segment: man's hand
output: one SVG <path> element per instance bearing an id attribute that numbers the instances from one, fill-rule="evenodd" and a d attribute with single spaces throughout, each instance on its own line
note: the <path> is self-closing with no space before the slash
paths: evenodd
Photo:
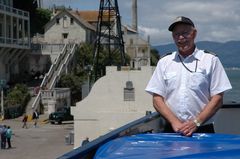
<path id="1" fill-rule="evenodd" d="M 181 124 L 183 125 L 180 127 L 178 133 L 179 131 L 182 135 L 187 136 L 192 136 L 192 135 L 197 129 L 197 127 L 193 120 L 189 120 L 187 121 Z"/>
<path id="2" fill-rule="evenodd" d="M 171 124 L 172 128 L 174 131 L 174 132 L 181 133 L 180 130 L 183 126 L 183 122 L 182 124 L 181 122 L 177 120 L 177 121 Z"/>

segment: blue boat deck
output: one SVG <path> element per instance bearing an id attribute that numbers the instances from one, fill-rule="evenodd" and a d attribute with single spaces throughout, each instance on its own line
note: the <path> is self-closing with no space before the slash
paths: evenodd
<path id="1" fill-rule="evenodd" d="M 94 159 L 138 159 L 172 159 L 176 158 L 181 159 L 185 159 L 189 158 L 193 159 L 212 158 L 216 158 L 220 159 L 225 158 L 234 159 L 240 158 L 240 135 L 214 134 L 195 134 L 191 137 L 182 136 L 179 134 L 155 133 L 153 134 L 141 134 L 130 136 L 118 138 L 107 143 L 100 147 L 95 155 Z"/>

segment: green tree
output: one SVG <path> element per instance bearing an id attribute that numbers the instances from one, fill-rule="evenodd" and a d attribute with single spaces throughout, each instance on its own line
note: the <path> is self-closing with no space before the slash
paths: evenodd
<path id="1" fill-rule="evenodd" d="M 151 66 L 156 66 L 158 61 L 160 57 L 158 50 L 154 49 L 151 49 L 150 56 L 151 54 L 150 60 L 151 58 Z"/>
<path id="2" fill-rule="evenodd" d="M 84 82 L 83 79 L 78 76 L 77 76 L 73 74 L 67 74 L 62 76 L 61 76 L 58 86 L 58 87 L 65 88 L 70 88 L 71 92 L 71 103 L 73 106 L 76 102 L 81 100 L 81 96 L 82 92 L 81 90 L 81 86 L 83 83 Z"/>
<path id="3" fill-rule="evenodd" d="M 21 0 L 13 0 L 13 7 L 19 9 L 26 11 L 28 11 L 30 15 L 30 25 L 31 31 L 30 29 L 31 36 L 35 35 L 36 33 L 40 33 L 42 34 L 44 30 L 44 25 L 50 20 L 51 16 L 51 11 L 47 9 L 43 9 L 37 8 L 37 1 L 35 0 L 24 0 L 24 2 Z"/>
<path id="4" fill-rule="evenodd" d="M 108 66 L 122 66 L 121 56 L 121 52 L 120 54 L 119 50 L 111 50 L 114 52 L 111 52 L 111 59 L 109 59 L 109 54 L 107 49 L 103 48 L 101 48 L 99 52 L 98 65 L 96 69 L 96 66 L 92 69 L 94 69 L 93 71 L 98 73 L 94 74 L 97 75 L 97 76 L 96 80 L 97 79 L 105 75 L 105 67 Z M 130 57 L 126 54 L 125 55 L 125 61 L 126 65 L 129 65 L 130 61 Z M 95 61 L 94 65 L 96 65 L 96 63 Z"/>
<path id="5" fill-rule="evenodd" d="M 92 45 L 87 43 L 83 43 L 77 50 L 76 53 L 75 57 L 76 56 L 75 60 L 76 66 L 74 69 L 74 72 L 76 75 L 83 76 L 87 74 L 90 68 L 88 67 L 91 67 L 93 63 L 93 47 Z"/>
<path id="6" fill-rule="evenodd" d="M 10 90 L 8 94 L 7 93 L 6 102 L 5 100 L 7 106 L 8 105 L 16 105 L 20 104 L 24 110 L 25 106 L 26 108 L 27 102 L 28 102 L 30 98 L 30 94 L 29 94 L 27 86 L 23 84 L 17 84 L 11 89 Z"/>
<path id="7" fill-rule="evenodd" d="M 32 35 L 35 35 L 33 34 L 38 33 L 43 34 L 44 32 L 44 28 L 45 24 L 49 22 L 51 18 L 51 12 L 50 10 L 38 8 L 37 10 L 36 8 L 36 12 L 35 17 L 32 18 L 35 18 L 30 20 L 34 21 L 32 23 Z M 33 20 L 36 19 L 38 20 Z"/>

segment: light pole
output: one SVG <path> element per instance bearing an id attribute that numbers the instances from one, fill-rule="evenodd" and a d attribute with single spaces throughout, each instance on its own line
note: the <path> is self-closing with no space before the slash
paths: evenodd
<path id="1" fill-rule="evenodd" d="M 85 71 L 87 72 L 88 80 L 87 78 L 88 82 L 88 94 L 90 92 L 91 88 L 91 77 L 90 79 L 92 71 L 93 70 L 92 65 L 88 65 L 84 67 Z"/>
<path id="2" fill-rule="evenodd" d="M 4 94 L 3 93 L 3 87 L 1 85 L 1 110 L 2 116 L 2 120 L 4 120 L 4 115 L 5 117 L 4 110 L 4 103 L 3 98 Z"/>
<path id="3" fill-rule="evenodd" d="M 6 80 L 2 80 L 4 79 L 0 80 L 0 84 L 1 94 L 1 117 L 3 121 L 5 116 L 4 111 L 4 97 L 3 88 L 4 88 L 6 84 Z"/>

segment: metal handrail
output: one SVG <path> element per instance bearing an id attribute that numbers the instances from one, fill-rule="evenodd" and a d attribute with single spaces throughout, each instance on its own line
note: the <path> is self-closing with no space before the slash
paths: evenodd
<path id="1" fill-rule="evenodd" d="M 54 78 L 49 88 L 50 89 L 52 89 L 56 83 L 58 79 L 62 73 L 63 69 L 67 67 L 66 62 L 67 61 L 69 61 L 73 52 L 75 51 L 76 44 L 75 43 L 71 49 L 70 53 L 69 54 L 67 50 L 66 54 L 67 53 L 66 59 L 65 57 L 65 60 L 63 59 L 60 61 L 64 60 L 64 61 L 61 65 L 59 70 L 57 74 Z M 64 54 L 63 57 L 65 56 Z"/>
<path id="2" fill-rule="evenodd" d="M 43 80 L 40 86 L 40 88 L 38 94 L 35 99 L 32 105 L 32 108 L 34 111 L 39 104 L 41 96 L 41 89 L 45 89 L 44 88 L 49 81 L 49 79 L 51 79 L 53 75 L 55 70 L 53 69 L 55 68 L 57 63 L 60 63 L 58 62 L 59 60 L 62 53 L 63 55 L 63 53 L 67 47 L 66 48 L 67 44 L 66 43 L 63 49 L 56 59 L 55 61 L 50 68 L 47 74 L 45 75 Z"/>

